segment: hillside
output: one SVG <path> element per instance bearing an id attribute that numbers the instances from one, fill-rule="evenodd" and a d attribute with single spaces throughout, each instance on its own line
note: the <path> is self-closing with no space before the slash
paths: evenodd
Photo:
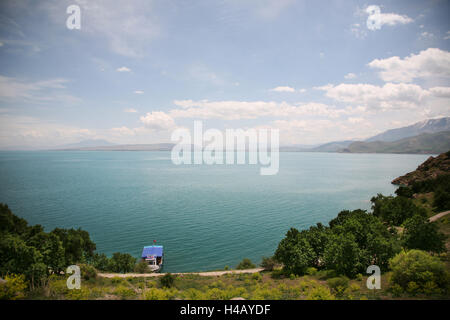
<path id="1" fill-rule="evenodd" d="M 340 152 L 359 153 L 401 153 L 424 154 L 439 154 L 450 150 L 450 131 L 445 131 L 432 134 L 425 133 L 417 136 L 402 139 L 397 141 L 389 142 L 378 141 L 368 142 L 353 142 L 346 148 L 340 150 Z"/>
<path id="2" fill-rule="evenodd" d="M 425 133 L 435 133 L 450 130 L 450 117 L 443 117 L 445 118 L 434 119 L 430 119 L 419 122 L 409 126 L 389 130 L 369 138 L 364 141 L 368 142 L 378 141 L 391 142 L 396 141 L 402 139 L 419 135 Z"/>
<path id="3" fill-rule="evenodd" d="M 418 181 L 422 181 L 430 179 L 434 179 L 441 175 L 446 174 L 450 174 L 450 151 L 443 153 L 436 157 L 430 157 L 415 170 L 393 180 L 392 183 L 396 185 L 410 185 L 414 182 Z"/>

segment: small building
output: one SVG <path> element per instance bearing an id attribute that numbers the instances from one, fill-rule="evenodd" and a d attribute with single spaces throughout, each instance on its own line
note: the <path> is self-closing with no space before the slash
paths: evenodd
<path id="1" fill-rule="evenodd" d="M 143 249 L 141 257 L 143 261 L 147 262 L 147 265 L 148 263 L 150 269 L 154 272 L 158 272 L 162 269 L 164 253 L 163 255 L 163 246 L 159 245 L 153 245 L 151 246 L 145 246 Z"/>

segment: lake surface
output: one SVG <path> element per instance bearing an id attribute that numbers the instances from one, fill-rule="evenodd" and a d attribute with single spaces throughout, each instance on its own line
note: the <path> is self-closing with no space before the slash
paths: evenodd
<path id="1" fill-rule="evenodd" d="M 370 198 L 378 193 L 392 194 L 397 187 L 390 184 L 390 180 L 413 170 L 430 155 L 302 153 L 280 153 L 280 171 L 275 176 L 260 176 L 258 165 L 188 165 L 176 166 L 172 164 L 169 152 L 0 152 L 0 202 L 7 203 L 14 213 L 26 219 L 31 224 L 42 224 L 48 232 L 56 227 L 67 228 L 82 228 L 88 231 L 97 245 L 97 251 L 111 255 L 114 251 L 127 252 L 139 258 L 143 246 L 152 244 L 154 240 L 165 247 L 165 272 L 183 272 L 222 269 L 226 266 L 234 267 L 246 256 L 258 264 L 263 256 L 271 256 L 289 227 L 304 229 L 318 222 L 327 223 L 343 209 L 370 209 Z"/>

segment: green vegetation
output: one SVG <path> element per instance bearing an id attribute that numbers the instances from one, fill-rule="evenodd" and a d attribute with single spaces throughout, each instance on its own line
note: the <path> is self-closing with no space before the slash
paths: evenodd
<path id="1" fill-rule="evenodd" d="M 237 265 L 236 269 L 238 270 L 249 269 L 256 268 L 256 266 L 252 263 L 250 259 L 246 258 L 245 258 Z"/>
<path id="2" fill-rule="evenodd" d="M 403 251 L 392 259 L 390 262 L 390 266 L 392 270 L 392 274 L 391 281 L 397 290 L 400 288 L 404 291 L 414 294 L 418 293 L 433 294 L 448 294 L 450 287 L 449 274 L 445 269 L 444 263 L 438 258 L 419 250 L 412 250 L 407 252 Z"/>
<path id="3" fill-rule="evenodd" d="M 217 277 L 203 277 L 194 274 L 174 275 L 169 273 L 157 278 L 105 278 L 98 276 L 98 271 L 122 273 L 134 272 L 143 273 L 149 271 L 146 263 L 141 261 L 136 264 L 136 259 L 129 254 L 116 252 L 110 257 L 95 252 L 96 247 L 85 230 L 77 229 L 55 229 L 47 234 L 40 225 L 29 226 L 25 220 L 14 215 L 6 205 L 0 204 L 0 299 L 179 299 L 230 299 L 238 296 L 247 299 L 377 299 L 414 297 L 448 299 L 450 291 L 450 262 L 448 254 L 450 229 L 450 214 L 434 222 L 429 222 L 428 217 L 449 208 L 450 180 L 447 174 L 430 177 L 424 180 L 413 180 L 408 176 L 409 184 L 398 188 L 395 196 L 384 196 L 379 194 L 371 199 L 373 211 L 357 210 L 343 210 L 326 226 L 320 223 L 305 230 L 290 229 L 279 244 L 272 258 L 263 257 L 261 265 L 265 272 L 249 274 L 227 274 Z M 80 290 L 69 290 L 66 285 L 68 275 L 64 274 L 65 268 L 73 263 L 80 266 L 83 283 Z M 382 290 L 367 290 L 366 285 L 366 270 L 369 265 L 377 265 L 382 270 Z M 237 269 L 249 269 L 256 267 L 247 257 L 238 264 Z M 431 158 L 419 167 L 428 172 L 435 161 Z"/>

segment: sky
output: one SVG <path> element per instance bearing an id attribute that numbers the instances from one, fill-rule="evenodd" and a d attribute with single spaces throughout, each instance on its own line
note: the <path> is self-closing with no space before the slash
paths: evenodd
<path id="1" fill-rule="evenodd" d="M 450 116 L 450 1 L 373 1 L 334 0 L 330 1 L 260 0 L 175 1 L 171 0 L 44 0 L 1 0 L 0 5 L 0 148 L 46 148 L 92 139 L 102 139 L 119 144 L 170 142 L 171 132 L 180 127 L 192 128 L 193 120 L 202 120 L 205 128 L 227 129 L 275 128 L 280 130 L 280 145 L 300 144 L 307 145 L 350 139 L 363 139 L 387 130 L 431 118 Z M 69 29 L 67 9 L 72 4 L 80 7 L 80 29 Z"/>

